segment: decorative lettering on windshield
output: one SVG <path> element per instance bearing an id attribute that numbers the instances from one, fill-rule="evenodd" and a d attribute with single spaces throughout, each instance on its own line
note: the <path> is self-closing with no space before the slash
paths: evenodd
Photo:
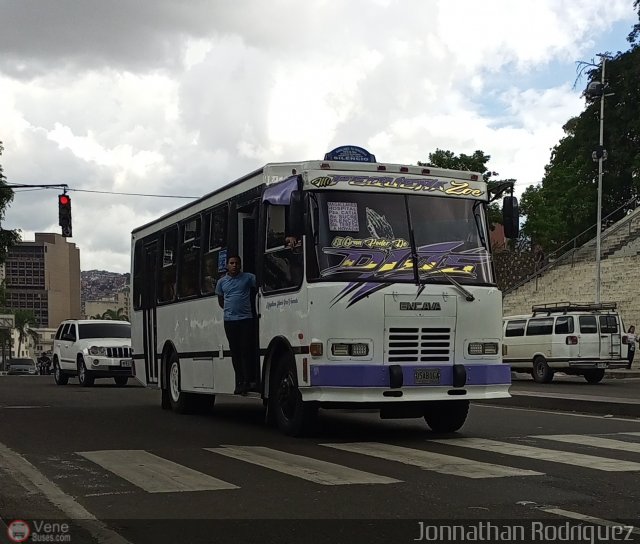
<path id="1" fill-rule="evenodd" d="M 401 280 L 413 276 L 413 265 L 411 250 L 408 246 L 398 249 L 388 249 L 376 247 L 350 247 L 323 247 L 323 253 L 343 257 L 339 264 L 323 269 L 320 274 L 324 277 L 347 273 L 354 279 L 361 280 Z M 489 263 L 489 256 L 484 248 L 478 248 L 454 253 L 455 249 L 463 245 L 463 241 L 455 241 L 421 246 L 417 248 L 418 262 L 418 270 L 422 278 L 443 273 L 475 279 L 478 265 Z M 355 278 L 351 275 L 355 272 L 361 272 Z M 382 239 L 374 242 L 384 242 Z"/>
<path id="2" fill-rule="evenodd" d="M 374 187 L 384 189 L 396 189 L 423 192 L 439 191 L 447 195 L 480 197 L 485 194 L 484 190 L 470 184 L 470 182 L 457 180 L 432 178 L 411 178 L 404 176 L 395 177 L 389 176 L 346 175 L 319 176 L 310 181 L 311 185 L 320 188 L 324 188 L 334 186 L 340 183 L 345 183 L 352 186 L 367 187 Z"/>
<path id="3" fill-rule="evenodd" d="M 347 308 L 368 296 L 389 286 L 392 280 L 413 278 L 413 266 L 410 249 L 387 250 L 351 248 L 343 250 L 323 247 L 324 252 L 342 256 L 342 260 L 338 265 L 324 269 L 320 274 L 324 277 L 346 273 L 356 281 L 352 281 L 330 302 L 333 306 L 349 295 Z M 419 260 L 418 267 L 421 278 L 439 275 L 443 272 L 460 277 L 475 278 L 478 266 L 489 262 L 490 256 L 483 247 L 459 252 L 452 251 L 464 244 L 460 241 L 421 246 L 417 250 Z M 382 278 L 386 283 L 379 283 Z M 358 274 L 354 279 L 353 272 Z"/>

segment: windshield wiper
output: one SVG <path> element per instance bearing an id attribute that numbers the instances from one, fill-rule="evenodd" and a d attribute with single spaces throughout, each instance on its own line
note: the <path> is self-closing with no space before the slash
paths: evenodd
<path id="1" fill-rule="evenodd" d="M 415 241 L 415 236 L 412 223 L 411 214 L 407 197 L 405 195 L 405 205 L 407 217 L 409 234 L 411 252 L 412 264 L 414 275 L 414 280 L 417 286 L 419 286 L 418 290 L 416 294 L 416 299 L 418 298 L 424 289 L 425 285 L 421 281 L 418 265 L 418 258 L 417 247 Z"/>
<path id="2" fill-rule="evenodd" d="M 430 273 L 440 273 L 465 296 L 465 300 L 469 302 L 473 302 L 475 300 L 475 296 L 451 276 L 442 269 L 438 269 L 430 272 Z"/>

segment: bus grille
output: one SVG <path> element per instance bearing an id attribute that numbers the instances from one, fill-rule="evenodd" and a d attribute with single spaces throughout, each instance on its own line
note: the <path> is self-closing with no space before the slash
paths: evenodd
<path id="1" fill-rule="evenodd" d="M 131 358 L 131 347 L 107 347 L 106 349 L 107 357 L 116 358 Z"/>
<path id="2" fill-rule="evenodd" d="M 388 363 L 404 362 L 449 362 L 451 357 L 451 328 L 390 328 L 387 341 Z"/>

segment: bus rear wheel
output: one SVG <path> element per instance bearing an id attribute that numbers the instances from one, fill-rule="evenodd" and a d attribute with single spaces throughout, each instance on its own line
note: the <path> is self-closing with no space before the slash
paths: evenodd
<path id="1" fill-rule="evenodd" d="M 297 375 L 293 356 L 289 356 L 280 360 L 275 370 L 274 387 L 270 396 L 270 408 L 273 412 L 274 418 L 280 431 L 289 436 L 301 436 L 310 432 L 314 426 L 318 411 L 318 403 L 304 402 L 297 383 Z"/>
<path id="2" fill-rule="evenodd" d="M 466 420 L 469 409 L 469 400 L 456 400 L 454 401 L 434 401 L 426 403 L 425 408 L 424 418 L 426 422 L 433 431 L 437 433 L 449 433 L 457 431 L 462 427 Z"/>
<path id="3" fill-rule="evenodd" d="M 172 354 L 169 360 L 168 367 L 168 393 L 170 405 L 173 411 L 177 413 L 184 414 L 191 413 L 193 410 L 193 402 L 192 395 L 181 391 L 181 380 L 180 363 L 176 354 Z"/>
<path id="4" fill-rule="evenodd" d="M 595 384 L 600 382 L 604 377 L 605 373 L 605 369 L 596 369 L 594 370 L 589 370 L 584 372 L 584 377 L 587 382 L 591 384 Z"/>

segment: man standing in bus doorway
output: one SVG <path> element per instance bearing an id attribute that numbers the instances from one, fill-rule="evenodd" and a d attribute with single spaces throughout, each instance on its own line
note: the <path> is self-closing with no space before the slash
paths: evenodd
<path id="1" fill-rule="evenodd" d="M 230 349 L 236 378 L 236 387 L 234 393 L 244 395 L 250 390 L 257 389 L 256 377 L 255 318 L 253 309 L 252 294 L 256 288 L 256 278 L 254 274 L 241 272 L 241 258 L 237 255 L 232 255 L 227 262 L 227 274 L 218 280 L 215 291 L 218 296 L 219 306 L 224 309 L 224 326 Z"/>

